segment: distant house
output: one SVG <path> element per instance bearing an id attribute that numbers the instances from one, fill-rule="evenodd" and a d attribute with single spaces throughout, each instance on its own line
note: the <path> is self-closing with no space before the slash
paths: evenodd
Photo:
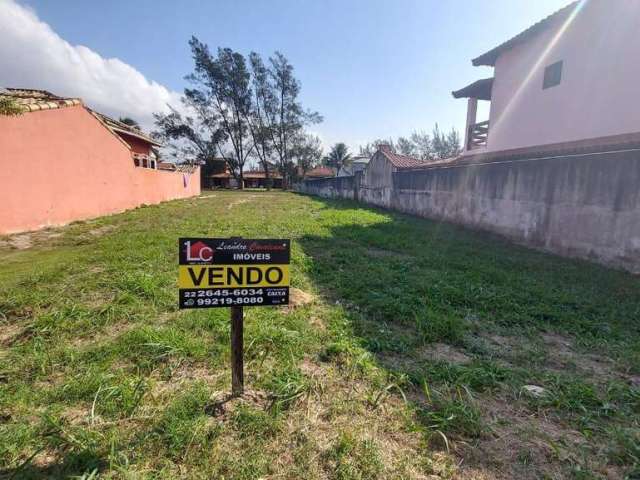
<path id="1" fill-rule="evenodd" d="M 23 114 L 16 116 L 0 116 L 0 234 L 30 230 L 118 212 L 144 204 L 151 204 L 200 194 L 199 168 L 193 167 L 179 171 L 159 170 L 156 150 L 161 145 L 140 130 L 85 107 L 80 99 L 60 97 L 47 91 L 9 88 L 0 90 L 0 96 L 11 99 L 22 108 Z"/>
<path id="2" fill-rule="evenodd" d="M 307 171 L 303 176 L 310 179 L 315 178 L 323 178 L 332 177 L 336 176 L 336 171 L 334 168 L 325 166 L 319 166 Z"/>
<path id="3" fill-rule="evenodd" d="M 362 200 L 379 205 L 388 205 L 393 187 L 393 173 L 403 170 L 413 169 L 425 167 L 428 163 L 416 158 L 395 153 L 389 144 L 379 144 L 377 150 L 371 158 L 363 172 L 362 185 L 366 185 L 370 188 L 367 194 Z"/>
<path id="4" fill-rule="evenodd" d="M 238 183 L 233 174 L 227 159 L 220 157 L 207 160 L 202 167 L 201 182 L 202 189 L 225 188 L 237 188 Z"/>
<path id="5" fill-rule="evenodd" d="M 573 2 L 502 44 L 474 59 L 472 65 L 494 67 L 494 77 L 479 80 L 453 93 L 454 98 L 468 98 L 464 156 L 487 155 L 528 155 L 546 153 L 562 153 L 606 148 L 640 143 L 640 109 L 637 105 L 640 49 L 638 34 L 640 27 L 640 0 L 591 0 Z M 478 122 L 477 114 L 478 101 L 490 102 L 489 120 Z"/>
<path id="6" fill-rule="evenodd" d="M 228 160 L 224 158 L 215 158 L 206 162 L 204 166 L 201 178 L 203 189 L 226 188 L 238 188 L 238 181 L 233 174 Z M 267 183 L 266 176 L 264 171 L 261 167 L 243 171 L 244 188 L 265 188 Z M 282 188 L 282 183 L 283 179 L 275 164 L 269 162 L 269 179 L 273 188 Z"/>
<path id="7" fill-rule="evenodd" d="M 352 176 L 356 173 L 364 170 L 367 166 L 370 160 L 370 156 L 357 156 L 351 158 L 351 161 L 349 165 L 343 166 L 338 170 L 337 175 L 338 177 L 347 176 Z"/>
<path id="8" fill-rule="evenodd" d="M 256 168 L 243 172 L 243 177 L 245 188 L 267 188 L 267 176 L 262 165 L 260 168 Z M 269 177 L 268 177 L 271 188 L 282 188 L 283 184 L 283 178 L 276 165 L 267 161 Z"/>

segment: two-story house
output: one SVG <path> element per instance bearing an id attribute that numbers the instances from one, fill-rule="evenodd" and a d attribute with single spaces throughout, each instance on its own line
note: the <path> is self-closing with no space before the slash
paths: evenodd
<path id="1" fill-rule="evenodd" d="M 500 45 L 474 59 L 472 65 L 494 67 L 494 77 L 479 80 L 453 93 L 454 98 L 468 98 L 466 134 L 463 156 L 495 157 L 502 155 L 531 155 L 574 152 L 596 148 L 602 151 L 612 147 L 619 148 L 640 143 L 640 109 L 637 104 L 640 93 L 640 40 L 640 0 L 583 0 L 570 4 Z M 489 121 L 477 122 L 478 100 L 490 102 Z"/>

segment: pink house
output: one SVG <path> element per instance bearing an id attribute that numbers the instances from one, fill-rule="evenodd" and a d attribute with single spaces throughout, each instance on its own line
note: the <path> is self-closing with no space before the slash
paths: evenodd
<path id="1" fill-rule="evenodd" d="M 119 212 L 145 204 L 153 204 L 172 199 L 191 197 L 200 193 L 200 167 L 159 168 L 155 149 L 159 144 L 140 130 L 105 116 L 84 106 L 80 99 L 62 98 L 45 91 L 18 89 L 0 89 L 0 97 L 7 97 L 23 108 L 23 113 L 17 116 L 0 116 L 0 235 L 42 228 Z"/>
<path id="2" fill-rule="evenodd" d="M 494 77 L 479 80 L 453 93 L 454 98 L 468 98 L 465 146 L 463 156 L 495 156 L 499 153 L 554 152 L 627 145 L 640 142 L 640 110 L 637 106 L 640 50 L 638 35 L 640 28 L 640 0 L 582 0 L 568 5 L 502 44 L 474 59 L 472 65 L 494 67 Z M 479 123 L 477 116 L 478 101 L 490 102 L 489 118 Z"/>

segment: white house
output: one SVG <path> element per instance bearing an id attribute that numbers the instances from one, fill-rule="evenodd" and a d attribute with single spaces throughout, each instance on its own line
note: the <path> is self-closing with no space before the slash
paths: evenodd
<path id="1" fill-rule="evenodd" d="M 527 152 L 545 146 L 548 150 L 595 145 L 626 144 L 640 141 L 640 109 L 637 102 L 640 97 L 640 0 L 583 0 L 572 3 L 495 48 L 474 59 L 473 66 L 494 66 L 494 77 L 477 81 L 453 93 L 454 98 L 468 98 L 468 107 L 464 155 L 470 155 L 500 152 Z M 476 116 L 478 100 L 490 101 L 489 121 L 478 123 Z"/>
<path id="2" fill-rule="evenodd" d="M 344 166 L 338 169 L 337 175 L 338 177 L 347 176 L 352 176 L 356 173 L 364 170 L 370 161 L 370 157 L 365 155 L 359 155 L 361 156 L 356 156 L 351 159 L 350 165 Z"/>

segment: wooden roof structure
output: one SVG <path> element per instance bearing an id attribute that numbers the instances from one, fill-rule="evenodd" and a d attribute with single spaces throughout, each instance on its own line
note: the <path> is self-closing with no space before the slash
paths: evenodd
<path id="1" fill-rule="evenodd" d="M 490 101 L 491 99 L 494 77 L 491 78 L 481 79 L 461 89 L 452 92 L 453 97 L 457 99 L 462 98 L 473 98 Z"/>

